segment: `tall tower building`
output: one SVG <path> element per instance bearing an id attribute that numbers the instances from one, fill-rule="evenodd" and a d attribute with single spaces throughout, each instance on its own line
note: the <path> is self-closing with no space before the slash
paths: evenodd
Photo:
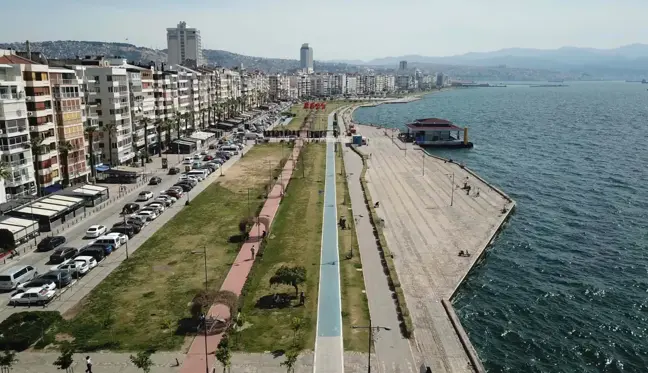
<path id="1" fill-rule="evenodd" d="M 300 66 L 305 72 L 309 73 L 313 72 L 313 50 L 311 46 L 310 48 L 308 43 L 304 43 L 300 49 Z"/>
<path id="2" fill-rule="evenodd" d="M 167 28 L 168 65 L 185 65 L 191 67 L 201 66 L 205 64 L 202 52 L 202 47 L 200 31 L 194 28 L 187 28 L 184 21 L 178 24 L 176 28 Z"/>
<path id="3" fill-rule="evenodd" d="M 403 71 L 406 70 L 407 70 L 407 61 L 403 60 L 404 61 L 400 61 L 399 66 L 399 70 Z"/>

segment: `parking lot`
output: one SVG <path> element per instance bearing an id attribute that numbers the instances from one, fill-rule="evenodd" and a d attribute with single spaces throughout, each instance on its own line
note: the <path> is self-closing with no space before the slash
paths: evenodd
<path id="1" fill-rule="evenodd" d="M 55 298 L 45 306 L 17 306 L 9 305 L 9 301 L 14 291 L 0 293 L 0 321 L 5 319 L 13 313 L 25 310 L 55 310 L 64 313 L 71 309 L 96 286 L 105 278 L 156 231 L 172 218 L 185 206 L 186 201 L 201 192 L 210 184 L 220 176 L 222 170 L 217 170 L 209 175 L 205 180 L 199 183 L 190 191 L 172 205 L 166 208 L 164 212 L 135 235 L 99 263 L 97 267 L 91 270 L 62 289 L 57 289 Z M 67 239 L 62 246 L 80 249 L 90 243 L 92 239 L 84 238 L 86 230 L 92 225 L 104 225 L 109 229 L 115 224 L 123 221 L 122 209 L 126 204 L 136 202 L 138 191 L 152 191 L 155 197 L 175 184 L 179 179 L 181 175 L 167 175 L 167 170 L 157 169 L 151 173 L 150 177 L 158 176 L 162 179 L 159 185 L 145 186 L 134 191 L 128 196 L 118 203 L 110 204 L 80 223 L 59 234 Z M 15 258 L 0 266 L 0 272 L 16 265 L 32 265 L 41 275 L 47 272 L 57 264 L 49 263 L 49 257 L 53 251 L 43 252 L 36 251 L 27 253 Z M 224 163 L 221 168 L 224 173 L 244 154 L 251 148 L 253 142 L 244 141 L 246 145 L 244 149 Z M 269 116 L 265 114 L 256 118 L 252 123 L 262 121 Z M 276 117 L 276 123 L 283 121 L 280 117 Z M 216 150 L 208 150 L 209 154 L 213 154 Z M 37 240 L 41 240 L 46 236 L 42 235 Z M 148 202 L 138 203 L 142 206 Z"/>

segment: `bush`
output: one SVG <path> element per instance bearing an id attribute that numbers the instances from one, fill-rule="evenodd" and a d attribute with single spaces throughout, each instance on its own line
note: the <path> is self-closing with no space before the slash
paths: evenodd
<path id="1" fill-rule="evenodd" d="M 36 312 L 27 311 L 13 314 L 0 324 L 0 350 L 10 350 L 21 351 L 25 350 L 38 341 L 46 334 L 49 329 L 62 322 L 62 316 L 57 312 L 50 311 Z"/>

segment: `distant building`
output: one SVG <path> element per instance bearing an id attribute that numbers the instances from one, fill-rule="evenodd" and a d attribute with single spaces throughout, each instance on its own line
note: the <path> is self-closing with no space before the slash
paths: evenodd
<path id="1" fill-rule="evenodd" d="M 446 83 L 444 74 L 442 73 L 438 73 L 436 77 L 436 87 L 439 88 L 443 87 L 445 83 Z"/>
<path id="2" fill-rule="evenodd" d="M 407 70 L 407 61 L 403 60 L 405 61 L 400 61 L 399 64 L 399 70 L 403 71 L 406 70 Z"/>
<path id="3" fill-rule="evenodd" d="M 186 28 L 186 22 L 180 22 L 176 28 L 167 28 L 168 65 L 185 65 L 191 67 L 201 66 L 205 64 L 202 52 L 202 47 L 200 31 L 194 28 Z"/>
<path id="4" fill-rule="evenodd" d="M 300 49 L 300 68 L 304 70 L 304 72 L 309 73 L 313 73 L 313 51 L 312 47 L 310 47 L 308 43 L 304 43 Z"/>

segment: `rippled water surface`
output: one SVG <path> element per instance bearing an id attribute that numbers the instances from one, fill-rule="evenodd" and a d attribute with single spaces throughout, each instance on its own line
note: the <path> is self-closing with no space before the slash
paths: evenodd
<path id="1" fill-rule="evenodd" d="M 572 83 L 562 88 L 531 88 L 527 86 L 455 90 L 432 94 L 417 102 L 358 109 L 355 114 L 356 121 L 396 127 L 416 118 L 440 117 L 468 127 L 470 140 L 475 143 L 475 149 L 438 151 L 434 153 L 461 161 L 501 188 L 517 201 L 517 210 L 485 260 L 473 272 L 454 301 L 464 325 L 489 372 L 648 372 L 648 97 L 647 84 L 610 83 Z"/>

